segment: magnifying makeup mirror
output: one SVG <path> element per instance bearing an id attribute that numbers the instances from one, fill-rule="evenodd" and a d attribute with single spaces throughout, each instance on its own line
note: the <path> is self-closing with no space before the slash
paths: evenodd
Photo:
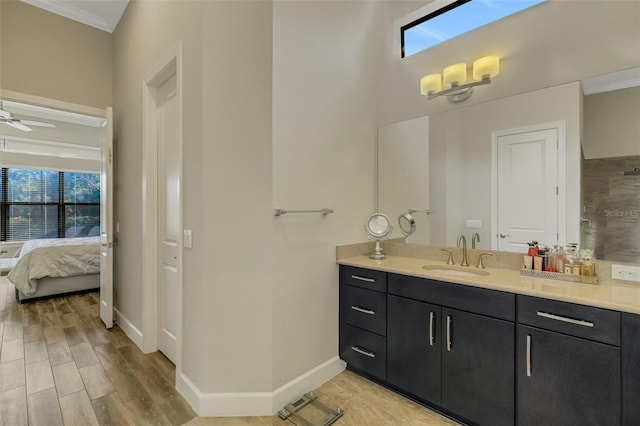
<path id="1" fill-rule="evenodd" d="M 414 233 L 416 229 L 416 223 L 414 219 L 411 214 L 408 212 L 403 214 L 398 217 L 398 221 L 399 227 L 402 233 L 406 237 L 408 237 Z"/>
<path id="2" fill-rule="evenodd" d="M 392 232 L 393 228 L 388 217 L 381 213 L 374 213 L 369 219 L 365 228 L 370 237 L 376 240 L 375 251 L 369 257 L 376 260 L 382 260 L 386 258 L 386 256 L 380 246 L 380 240 L 388 236 Z"/>

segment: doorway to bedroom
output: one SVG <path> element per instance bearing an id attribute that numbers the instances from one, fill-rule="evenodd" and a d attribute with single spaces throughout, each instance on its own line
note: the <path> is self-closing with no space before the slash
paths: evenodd
<path id="1" fill-rule="evenodd" d="M 15 272 L 23 257 L 30 256 L 29 262 L 34 264 L 32 251 L 41 247 L 61 249 L 51 259 L 61 257 L 60 263 L 70 261 L 63 267 L 56 265 L 54 274 L 48 270 L 42 279 L 34 278 L 32 284 L 21 286 L 17 276 L 15 285 L 21 300 L 101 287 L 101 317 L 108 329 L 113 325 L 113 303 L 112 263 L 106 261 L 112 259 L 113 245 L 111 233 L 107 233 L 107 215 L 112 206 L 112 198 L 107 196 L 113 189 L 107 182 L 113 176 L 104 167 L 112 162 L 110 107 L 105 110 L 4 90 L 0 105 L 0 242 L 2 273 Z M 109 243 L 102 247 L 101 239 Z M 70 246 L 79 247 L 63 251 Z M 88 247 L 86 251 L 78 246 Z"/>

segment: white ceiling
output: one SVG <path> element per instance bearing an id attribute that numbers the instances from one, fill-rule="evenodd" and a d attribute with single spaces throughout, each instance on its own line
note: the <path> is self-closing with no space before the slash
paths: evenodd
<path id="1" fill-rule="evenodd" d="M 102 30 L 111 33 L 113 32 L 126 8 L 129 0 L 20 0 L 31 5 Z"/>

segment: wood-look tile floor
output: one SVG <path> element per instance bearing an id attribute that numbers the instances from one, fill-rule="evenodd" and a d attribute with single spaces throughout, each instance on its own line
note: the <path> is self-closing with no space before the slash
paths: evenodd
<path id="1" fill-rule="evenodd" d="M 0 277 L 0 425 L 13 426 L 158 425 L 186 425 L 191 426 L 292 425 L 276 416 L 263 417 L 206 418 L 198 416 L 175 389 L 175 366 L 159 352 L 144 355 L 117 326 L 110 330 L 105 329 L 99 318 L 98 292 L 92 292 L 38 301 L 20 305 L 15 297 L 15 289 L 6 277 Z M 345 371 L 315 390 L 322 401 L 344 409 L 344 416 L 335 424 L 345 426 L 451 426 L 455 423 L 371 382 Z"/>

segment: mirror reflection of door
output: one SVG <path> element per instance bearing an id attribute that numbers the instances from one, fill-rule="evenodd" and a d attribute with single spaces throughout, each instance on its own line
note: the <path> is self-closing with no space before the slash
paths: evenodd
<path id="1" fill-rule="evenodd" d="M 558 245 L 559 189 L 558 176 L 559 128 L 537 128 L 522 129 L 494 133 L 494 167 L 495 183 L 494 194 L 495 224 L 494 249 L 504 251 L 527 252 L 527 242 L 534 241 L 547 245 Z"/>

